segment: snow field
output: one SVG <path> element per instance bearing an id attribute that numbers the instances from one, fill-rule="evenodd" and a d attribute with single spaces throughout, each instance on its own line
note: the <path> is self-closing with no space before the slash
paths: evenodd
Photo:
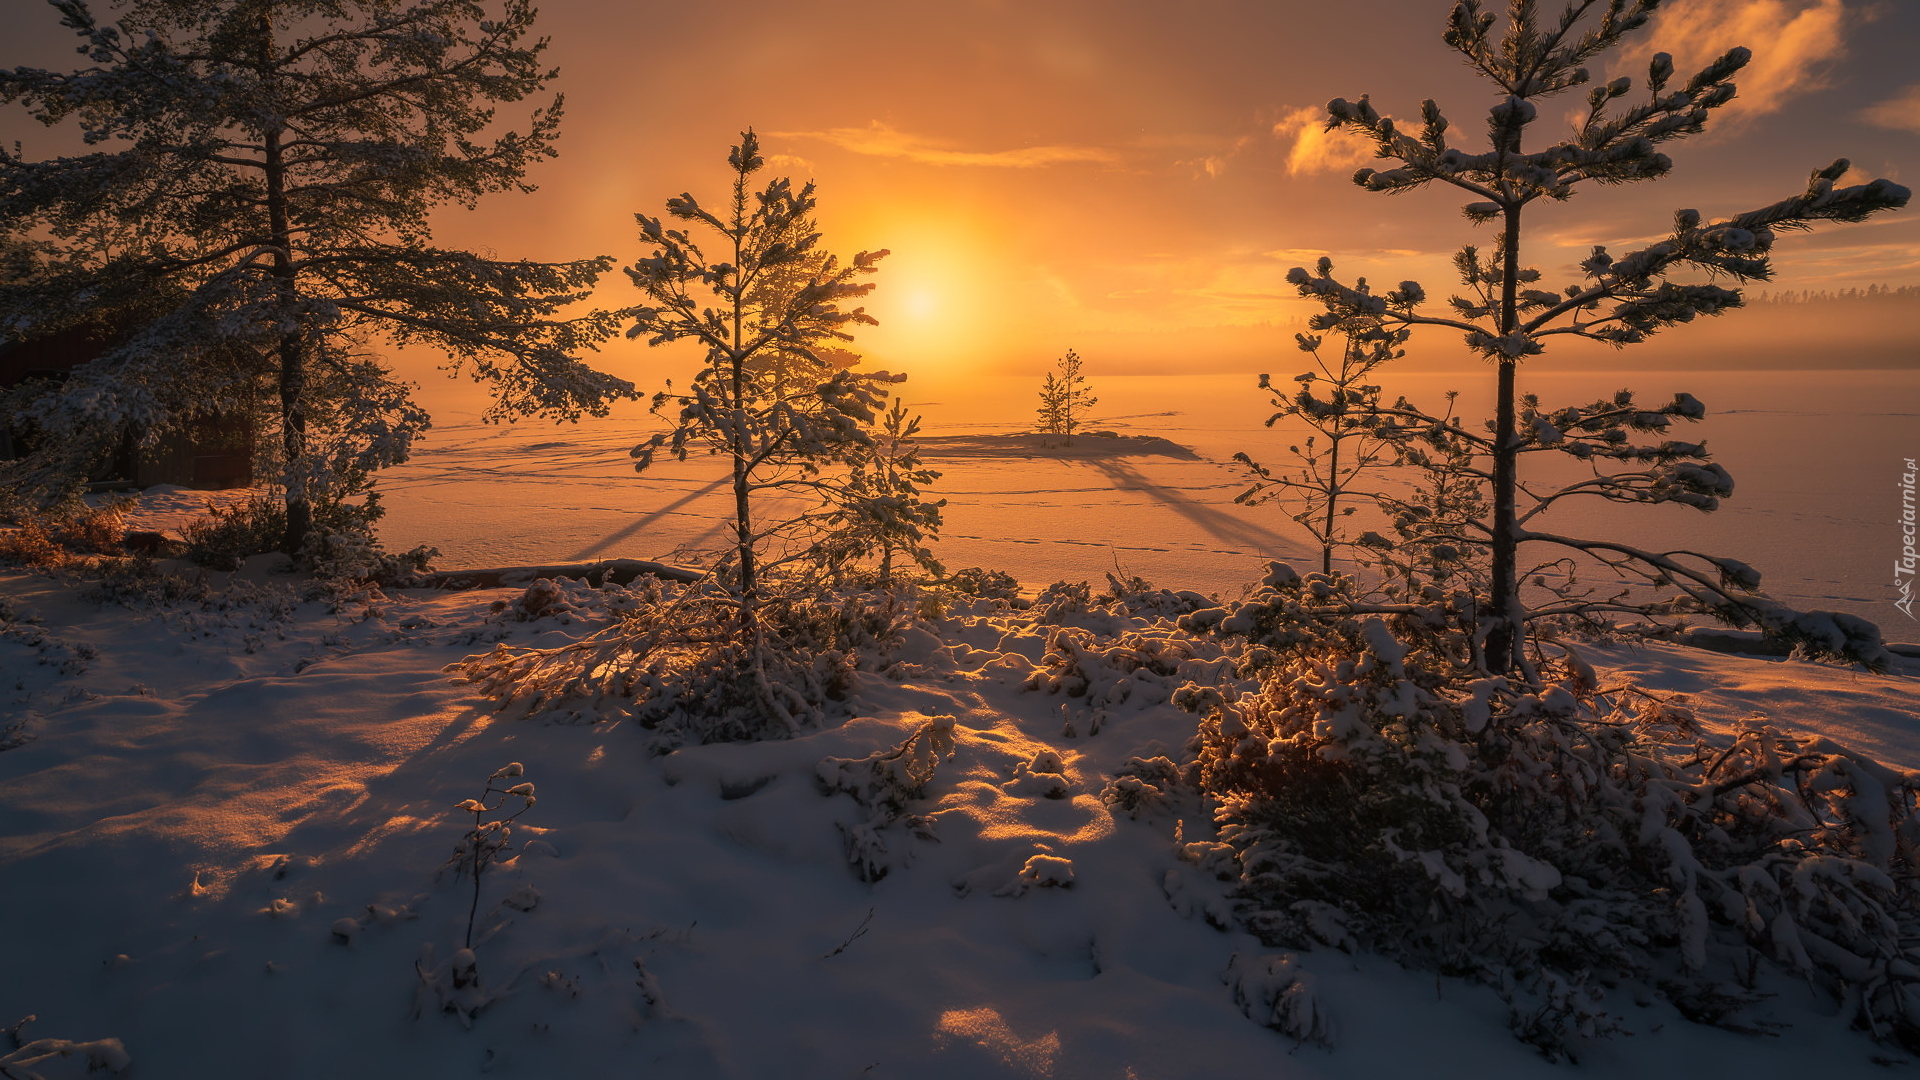
<path id="1" fill-rule="evenodd" d="M 555 644 L 592 629 L 593 590 L 565 585 L 572 611 L 520 624 L 490 610 L 517 590 L 365 597 L 343 607 L 259 604 L 139 614 L 84 602 L 51 578 L 6 571 L 0 591 L 68 650 L 0 637 L 1 699 L 31 740 L 0 755 L 0 922 L 8 931 L 0 1018 L 39 1014 L 30 1037 L 120 1038 L 143 1078 L 223 1075 L 823 1077 L 1563 1076 L 1506 1033 L 1504 1007 L 1487 991 L 1328 949 L 1286 955 L 1208 924 L 1225 891 L 1208 860 L 1210 825 L 1178 792 L 1155 785 L 1152 757 L 1179 757 L 1195 720 L 1165 703 L 1179 677 L 1220 675 L 1209 655 L 1161 656 L 1180 676 L 1127 669 L 1125 654 L 1171 648 L 1151 621 L 1055 606 L 1056 627 L 981 603 L 910 639 L 888 673 L 863 673 L 853 720 L 790 741 L 692 747 L 654 758 L 634 724 L 560 725 L 503 717 L 440 669 L 495 642 Z M 1915 665 L 1884 676 L 1664 648 L 1595 650 L 1599 665 L 1638 668 L 1739 720 L 1749 706 L 1913 765 Z M 1611 1002 L 1640 1036 L 1583 1047 L 1583 1071 L 1620 1078 L 1669 1069 L 1862 1072 L 1887 1051 L 1850 1032 L 1805 988 L 1780 979 L 1767 1018 L 1793 1025 L 1778 1039 L 1747 1038 L 1693 1025 L 1621 988 Z M 539 794 L 483 883 L 473 985 L 454 986 L 471 887 L 445 867 L 470 818 L 453 809 L 511 760 Z M 884 792 L 824 794 L 823 779 L 877 776 L 916 733 L 933 774 L 892 823 L 877 814 Z M 1331 1053 L 1250 1022 L 1303 982 L 1333 1027 Z M 1041 664 L 1050 638 L 1078 646 L 1074 664 Z M 860 851 L 885 873 L 866 884 L 849 859 Z M 42 1065 L 50 1076 L 80 1075 L 77 1061 Z"/>

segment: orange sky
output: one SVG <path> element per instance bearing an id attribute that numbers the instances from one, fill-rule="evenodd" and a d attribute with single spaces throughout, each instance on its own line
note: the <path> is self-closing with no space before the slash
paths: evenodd
<path id="1" fill-rule="evenodd" d="M 632 212 L 658 214 L 670 194 L 719 195 L 726 151 L 742 126 L 755 126 L 777 170 L 818 181 L 828 249 L 892 248 L 870 308 L 884 320 L 859 343 L 880 366 L 1034 372 L 1071 346 L 1104 371 L 1251 370 L 1290 350 L 1291 322 L 1307 311 L 1281 280 L 1288 268 L 1330 253 L 1343 273 L 1419 280 L 1443 297 L 1453 282 L 1445 260 L 1460 244 L 1491 239 L 1459 218 L 1456 198 L 1438 189 L 1390 199 L 1351 186 L 1355 148 L 1320 136 L 1313 120 L 1328 97 L 1370 94 L 1384 113 L 1413 115 L 1421 97 L 1436 96 L 1463 139 L 1482 129 L 1487 95 L 1439 39 L 1446 0 L 939 0 L 858 0 L 656 4 L 546 0 L 541 17 L 569 104 L 560 156 L 533 175 L 542 189 L 440 216 L 440 241 L 541 258 L 639 254 Z M 1623 246 L 1661 232 L 1678 206 L 1724 216 L 1797 192 L 1809 170 L 1845 155 L 1866 175 L 1920 183 L 1920 5 L 1907 0 L 1673 0 L 1638 40 L 1639 68 L 1656 41 L 1686 66 L 1738 43 L 1757 56 L 1715 132 L 1670 146 L 1677 173 L 1659 183 L 1584 192 L 1534 214 L 1527 255 L 1562 285 L 1589 243 Z M 1779 288 L 1920 283 L 1920 209 L 1781 243 Z M 73 61 L 50 10 L 36 0 L 0 0 L 11 42 L 0 62 L 65 66 Z M 621 344 L 605 365 L 651 387 L 658 379 L 643 347 Z M 617 273 L 604 291 L 610 305 L 635 299 Z M 0 134 L 45 142 L 8 115 Z M 1421 354 L 1453 359 L 1455 343 L 1436 338 Z"/>

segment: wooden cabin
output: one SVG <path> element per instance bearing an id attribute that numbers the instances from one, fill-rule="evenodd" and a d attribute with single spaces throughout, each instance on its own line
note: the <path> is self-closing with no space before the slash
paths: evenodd
<path id="1" fill-rule="evenodd" d="M 125 432 L 117 448 L 96 466 L 90 478 L 95 489 L 144 488 L 161 483 L 199 489 L 250 487 L 257 431 L 252 419 L 217 416 L 196 421 L 187 431 L 170 434 L 151 446 L 142 446 L 138 431 Z M 65 380 L 75 368 L 101 355 L 116 342 L 97 327 L 76 327 L 29 341 L 0 343 L 0 393 L 31 379 Z M 12 459 L 29 451 L 31 437 L 0 424 L 0 459 Z"/>

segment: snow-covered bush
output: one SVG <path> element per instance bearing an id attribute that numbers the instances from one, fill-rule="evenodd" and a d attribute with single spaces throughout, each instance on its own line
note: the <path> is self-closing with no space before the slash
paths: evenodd
<path id="1" fill-rule="evenodd" d="M 535 580 L 514 600 L 498 600 L 491 605 L 490 618 L 505 621 L 524 622 L 562 615 L 578 610 L 576 605 L 568 599 L 568 589 L 560 580 L 542 577 Z"/>
<path id="2" fill-rule="evenodd" d="M 1157 588 L 1144 578 L 1136 575 L 1121 576 L 1110 572 L 1106 574 L 1107 588 L 1095 597 L 1096 602 L 1124 612 L 1130 616 L 1155 620 L 1170 619 L 1209 605 L 1214 602 L 1205 595 L 1189 590 L 1172 590 Z"/>
<path id="3" fill-rule="evenodd" d="M 1108 575 L 1109 591 L 1094 597 L 1088 584 L 1059 582 L 1043 591 L 1034 604 L 1034 621 L 1046 629 L 1044 652 L 1023 685 L 1026 690 L 1062 695 L 1063 735 L 1096 734 L 1116 710 L 1136 710 L 1167 701 L 1184 680 L 1231 677 L 1231 662 L 1218 644 L 1168 621 L 1173 618 L 1190 619 L 1195 609 L 1212 601 L 1198 593 L 1155 589 L 1139 578 L 1121 579 Z"/>
<path id="4" fill-rule="evenodd" d="M 193 637 L 227 627 L 278 635 L 293 615 L 302 595 L 289 586 L 273 582 L 257 583 L 239 578 L 219 584 L 203 574 L 176 572 L 143 555 L 106 561 L 85 571 L 79 597 L 96 604 L 120 606 L 134 611 L 153 614 Z"/>
<path id="5" fill-rule="evenodd" d="M 67 556 L 62 547 L 54 538 L 53 531 L 45 521 L 36 517 L 25 520 L 17 530 L 0 531 L 0 562 L 39 567 L 54 566 Z"/>
<path id="6" fill-rule="evenodd" d="M 976 567 L 969 567 L 953 571 L 946 576 L 923 585 L 920 590 L 919 614 L 926 619 L 944 618 L 955 608 L 962 609 L 1004 611 L 1017 607 L 1027 606 L 1031 603 L 1020 596 L 1020 583 L 1007 572 Z"/>
<path id="7" fill-rule="evenodd" d="M 121 555 L 127 499 L 116 499 L 97 507 L 74 504 L 51 510 L 23 509 L 18 512 L 19 526 L 18 530 L 0 530 L 0 561 L 40 567 L 58 566 L 84 555 Z"/>
<path id="8" fill-rule="evenodd" d="M 357 528 L 335 531 L 317 524 L 302 549 L 301 562 L 310 567 L 315 578 L 321 582 L 366 583 L 403 587 L 418 584 L 440 551 L 422 544 L 403 552 L 388 551 L 370 530 Z"/>
<path id="9" fill-rule="evenodd" d="M 775 592 L 762 605 L 756 638 L 743 641 L 735 631 L 735 597 L 708 580 L 687 584 L 643 577 L 623 589 L 609 589 L 612 624 L 577 641 L 552 647 L 518 648 L 504 644 L 450 666 L 506 705 L 523 704 L 529 715 L 562 715 L 592 721 L 610 707 L 655 731 L 653 749 L 663 754 L 681 745 L 791 737 L 844 707 L 859 667 L 881 668 L 911 613 L 889 604 L 885 595 L 859 593 L 798 598 Z"/>
<path id="10" fill-rule="evenodd" d="M 224 506 L 208 503 L 205 514 L 188 522 L 180 531 L 186 544 L 185 557 L 197 565 L 225 571 L 238 570 L 245 558 L 277 550 L 286 533 L 286 508 L 283 500 L 256 493 L 242 501 Z"/>
<path id="11" fill-rule="evenodd" d="M 1002 897 L 1018 897 L 1035 888 L 1073 888 L 1075 877 L 1072 863 L 1069 859 L 1040 852 L 1028 857 L 1012 881 L 993 894 Z"/>
<path id="12" fill-rule="evenodd" d="M 1027 761 L 1016 762 L 1012 777 L 1001 789 L 1011 795 L 1033 798 L 1060 799 L 1067 797 L 1073 791 L 1073 784 L 1066 774 L 1066 766 L 1057 752 L 1049 748 L 1041 748 Z"/>
<path id="13" fill-rule="evenodd" d="M 312 500 L 312 524 L 298 558 L 319 580 L 407 585 L 425 571 L 438 550 L 423 545 L 402 553 L 388 552 L 378 541 L 373 526 L 384 513 L 376 491 L 366 490 L 360 503 L 326 496 Z M 279 551 L 287 533 L 287 511 L 285 499 L 255 493 L 243 501 L 224 507 L 208 504 L 206 514 L 183 527 L 187 558 L 196 564 L 219 570 L 237 570 L 248 557 Z"/>
<path id="14" fill-rule="evenodd" d="M 1790 734 L 1757 719 L 1729 743 L 1705 740 L 1682 703 L 1624 685 L 1596 686 L 1592 671 L 1564 646 L 1542 652 L 1538 685 L 1484 674 L 1467 661 L 1449 613 L 1300 617 L 1327 601 L 1351 602 L 1344 579 L 1280 575 L 1218 627 L 1246 639 L 1260 689 L 1233 697 L 1195 686 L 1175 701 L 1203 714 L 1198 733 L 1198 785 L 1217 802 L 1216 820 L 1239 865 L 1240 915 L 1270 945 L 1301 948 L 1326 939 L 1316 924 L 1330 909 L 1361 944 L 1405 962 L 1488 983 L 1513 1005 L 1515 1030 L 1551 1056 L 1567 1052 L 1567 1038 L 1610 1031 L 1591 980 L 1633 979 L 1656 990 L 1692 1018 L 1738 1027 L 1740 1007 L 1753 999 L 1748 965 L 1757 954 L 1827 990 L 1873 1034 L 1920 1046 L 1920 813 L 1920 776 L 1887 768 L 1823 738 Z"/>
<path id="15" fill-rule="evenodd" d="M 943 585 L 962 595 L 987 599 L 1011 600 L 1020 596 L 1020 583 L 1011 575 L 1003 571 L 986 569 L 981 567 L 968 567 L 953 571 L 942 580 Z"/>
<path id="16" fill-rule="evenodd" d="M 954 727 L 957 719 L 950 715 L 933 716 L 897 746 L 858 759 L 826 758 L 815 769 L 821 785 L 829 792 L 846 792 L 864 808 L 900 814 L 909 803 L 922 797 L 941 761 L 951 759 L 955 746 Z"/>
<path id="17" fill-rule="evenodd" d="M 1177 591 L 1157 588 L 1143 578 L 1107 573 L 1106 588 L 1097 592 L 1089 582 L 1057 581 L 1040 592 L 1031 604 L 1036 622 L 1045 625 L 1075 626 L 1109 636 L 1116 636 L 1130 629 L 1175 618 L 1216 602 L 1194 591 Z"/>
<path id="18" fill-rule="evenodd" d="M 1102 801 L 1116 810 L 1123 811 L 1136 820 L 1144 816 L 1150 817 L 1170 811 L 1175 799 L 1190 791 L 1192 786 L 1182 768 L 1163 755 L 1150 758 L 1133 757 L 1117 769 L 1101 793 Z"/>
<path id="19" fill-rule="evenodd" d="M 1151 631 L 1124 632 L 1116 640 L 1073 627 L 1056 627 L 1050 632 L 1040 666 L 1028 678 L 1025 689 L 1083 699 L 1090 706 L 1107 708 L 1133 701 L 1135 705 L 1165 701 L 1174 687 L 1172 681 L 1184 662 L 1195 657 L 1191 640 L 1182 635 Z"/>
<path id="20" fill-rule="evenodd" d="M 1317 978 L 1300 964 L 1297 955 L 1287 953 L 1277 956 L 1233 957 L 1222 978 L 1231 988 L 1235 1002 L 1249 1019 L 1294 1038 L 1297 1043 L 1312 1042 L 1331 1048 L 1336 1038 L 1331 1018 L 1317 996 Z"/>
<path id="21" fill-rule="evenodd" d="M 1095 603 L 1089 582 L 1069 582 L 1064 580 L 1055 582 L 1040 591 L 1034 602 L 1034 610 L 1036 621 L 1042 624 L 1056 624 L 1070 617 L 1083 614 L 1091 610 Z"/>
<path id="22" fill-rule="evenodd" d="M 119 1039 L 111 1038 L 83 1041 L 49 1038 L 25 1039 L 23 1029 L 37 1017 L 29 1015 L 7 1029 L 8 1045 L 0 1056 L 0 1076 L 8 1080 L 46 1080 L 45 1076 L 34 1067 L 55 1059 L 78 1057 L 84 1059 L 87 1073 L 103 1071 L 119 1075 L 131 1069 L 132 1060 Z"/>
<path id="23" fill-rule="evenodd" d="M 925 838 L 931 838 L 931 822 L 908 813 L 909 804 L 923 797 L 941 762 L 952 758 L 954 751 L 956 718 L 950 715 L 934 716 L 895 747 L 854 759 L 829 757 L 819 762 L 815 771 L 823 790 L 830 794 L 845 792 L 868 814 L 868 821 L 841 826 L 847 859 L 863 882 L 876 882 L 892 869 L 890 850 L 884 834 L 890 825 L 904 818 L 911 829 Z"/>

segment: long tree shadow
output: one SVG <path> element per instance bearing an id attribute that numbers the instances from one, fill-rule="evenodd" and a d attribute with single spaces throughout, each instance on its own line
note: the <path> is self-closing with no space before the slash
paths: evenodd
<path id="1" fill-rule="evenodd" d="M 1271 531 L 1238 514 L 1226 512 L 1194 499 L 1182 490 L 1153 482 L 1135 468 L 1123 461 L 1109 460 L 1087 460 L 1085 464 L 1107 476 L 1115 489 L 1141 492 L 1196 526 L 1216 541 L 1245 549 L 1223 553 L 1265 556 L 1289 555 L 1299 558 L 1306 550 L 1299 541 Z"/>
<path id="2" fill-rule="evenodd" d="M 729 477 L 722 477 L 677 499 L 672 502 L 641 517 L 569 556 L 569 560 L 581 560 L 598 556 L 617 544 L 633 536 L 653 523 L 706 495 L 718 490 L 729 482 Z"/>

